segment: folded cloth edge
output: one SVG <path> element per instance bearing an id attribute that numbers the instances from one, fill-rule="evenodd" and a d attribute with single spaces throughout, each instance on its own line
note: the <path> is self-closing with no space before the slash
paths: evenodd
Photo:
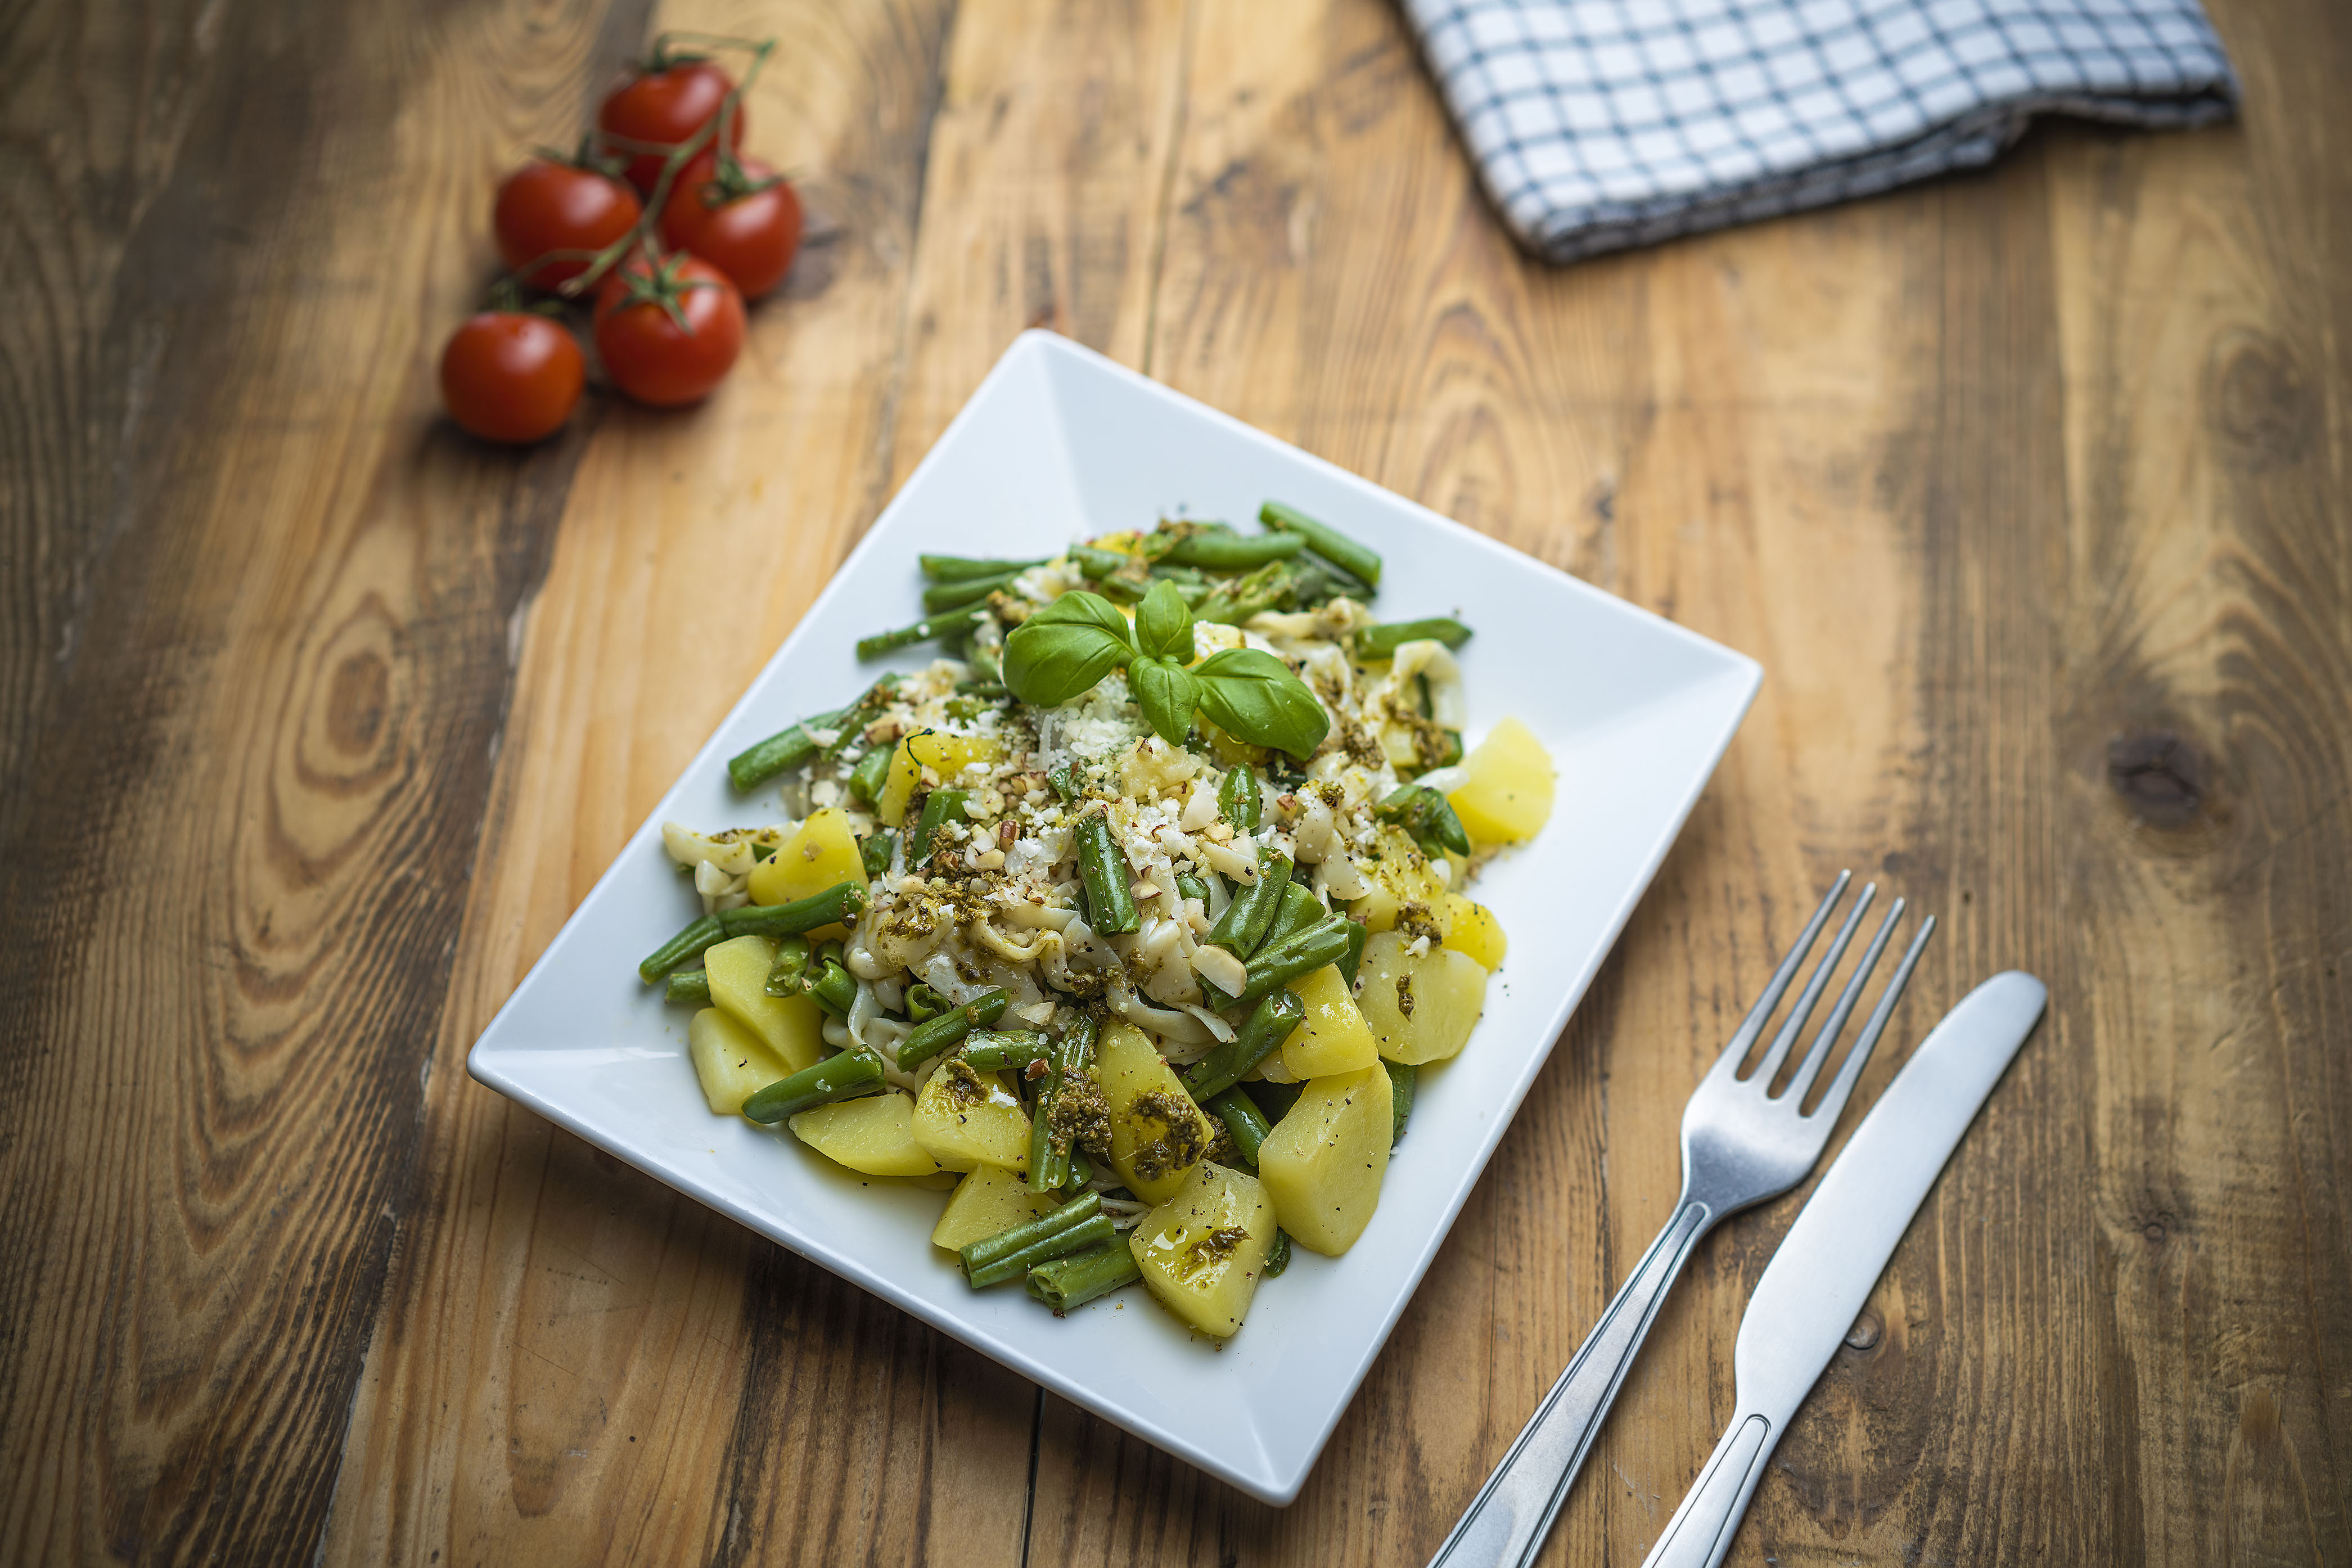
<path id="1" fill-rule="evenodd" d="M 2190 130 L 2225 121 L 2237 113 L 2241 86 L 2214 40 L 2215 71 L 2184 79 L 2174 92 L 2032 89 L 1977 103 L 1905 138 L 1848 155 L 1693 190 L 1678 190 L 1632 200 L 1595 199 L 1564 205 L 1548 197 L 1542 183 L 1527 174 L 1523 154 L 1480 153 L 1469 128 L 1471 116 L 1491 105 L 1464 75 L 1437 69 L 1438 54 L 1420 6 L 1405 3 L 1399 7 L 1413 32 L 1486 195 L 1519 246 L 1540 258 L 1563 263 L 1880 194 L 1954 171 L 1985 166 L 2011 146 L 2039 117 L 2059 115 L 2147 130 Z M 1520 178 L 1506 172 L 1516 160 Z"/>

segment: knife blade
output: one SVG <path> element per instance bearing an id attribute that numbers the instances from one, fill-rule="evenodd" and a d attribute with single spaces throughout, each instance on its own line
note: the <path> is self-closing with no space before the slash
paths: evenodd
<path id="1" fill-rule="evenodd" d="M 1936 1026 L 1873 1106 L 1797 1217 L 1752 1294 L 1735 1344 L 1737 1411 L 1722 1438 L 1647 1558 L 1643 1568 L 1717 1568 L 1723 1561 L 1775 1444 L 1849 1331 L 1927 1193 L 2046 1005 L 2047 988 L 2031 974 L 2011 970 L 1979 984 Z"/>

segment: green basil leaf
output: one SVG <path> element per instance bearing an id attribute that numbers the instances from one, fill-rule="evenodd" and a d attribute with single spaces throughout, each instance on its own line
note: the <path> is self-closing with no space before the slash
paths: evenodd
<path id="1" fill-rule="evenodd" d="M 1192 727 L 1193 713 L 1200 705 L 1199 687 L 1190 671 L 1164 658 L 1138 658 L 1129 667 L 1129 689 L 1144 718 L 1160 737 L 1172 745 L 1181 745 Z"/>
<path id="2" fill-rule="evenodd" d="M 1034 705 L 1050 707 L 1067 702 L 1091 689 L 1114 668 L 1135 656 L 1125 618 L 1108 600 L 1079 590 L 1060 596 L 1014 629 L 1006 637 L 1002 661 L 1003 680 L 1016 697 Z"/>
<path id="3" fill-rule="evenodd" d="M 1182 665 L 1192 664 L 1194 655 L 1193 616 L 1181 593 L 1172 582 L 1156 581 L 1140 603 L 1134 624 L 1138 645 L 1144 655 Z"/>
<path id="4" fill-rule="evenodd" d="M 1310 689 L 1279 659 L 1258 649 L 1231 648 L 1215 653 L 1192 671 L 1199 688 L 1199 705 L 1220 728 L 1240 741 L 1277 749 L 1299 758 L 1309 756 L 1329 731 L 1329 718 Z"/>

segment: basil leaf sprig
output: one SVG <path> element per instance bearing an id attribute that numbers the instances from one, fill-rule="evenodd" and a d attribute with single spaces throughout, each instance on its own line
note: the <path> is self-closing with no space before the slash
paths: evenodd
<path id="1" fill-rule="evenodd" d="M 1060 706 L 1093 689 L 1110 671 L 1136 657 L 1125 618 L 1107 599 L 1080 590 L 1063 595 L 1029 617 L 1005 638 L 1002 664 L 1003 683 L 1022 700 L 1044 707 Z"/>
<path id="2" fill-rule="evenodd" d="M 1188 668 L 1193 647 L 1193 616 L 1175 584 L 1156 581 L 1139 605 L 1133 631 L 1115 605 L 1093 594 L 1079 590 L 1064 595 L 1013 629 L 1004 641 L 1003 682 L 1021 700 L 1040 706 L 1059 706 L 1088 691 L 1116 667 L 1127 666 L 1131 694 L 1151 729 L 1171 744 L 1181 744 L 1200 711 L 1237 740 L 1303 757 L 1310 754 L 1328 732 L 1329 718 L 1308 688 L 1282 661 L 1260 650 L 1227 648 Z"/>

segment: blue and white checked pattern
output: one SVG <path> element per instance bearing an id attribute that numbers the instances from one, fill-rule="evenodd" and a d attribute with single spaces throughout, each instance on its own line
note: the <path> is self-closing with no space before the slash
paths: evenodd
<path id="1" fill-rule="evenodd" d="M 1403 0 L 1494 203 L 1525 247 L 1557 262 L 1859 196 L 1996 157 L 2039 112 L 2054 111 L 2143 128 L 2189 128 L 2230 118 L 2238 100 L 2237 80 L 2197 0 Z"/>

